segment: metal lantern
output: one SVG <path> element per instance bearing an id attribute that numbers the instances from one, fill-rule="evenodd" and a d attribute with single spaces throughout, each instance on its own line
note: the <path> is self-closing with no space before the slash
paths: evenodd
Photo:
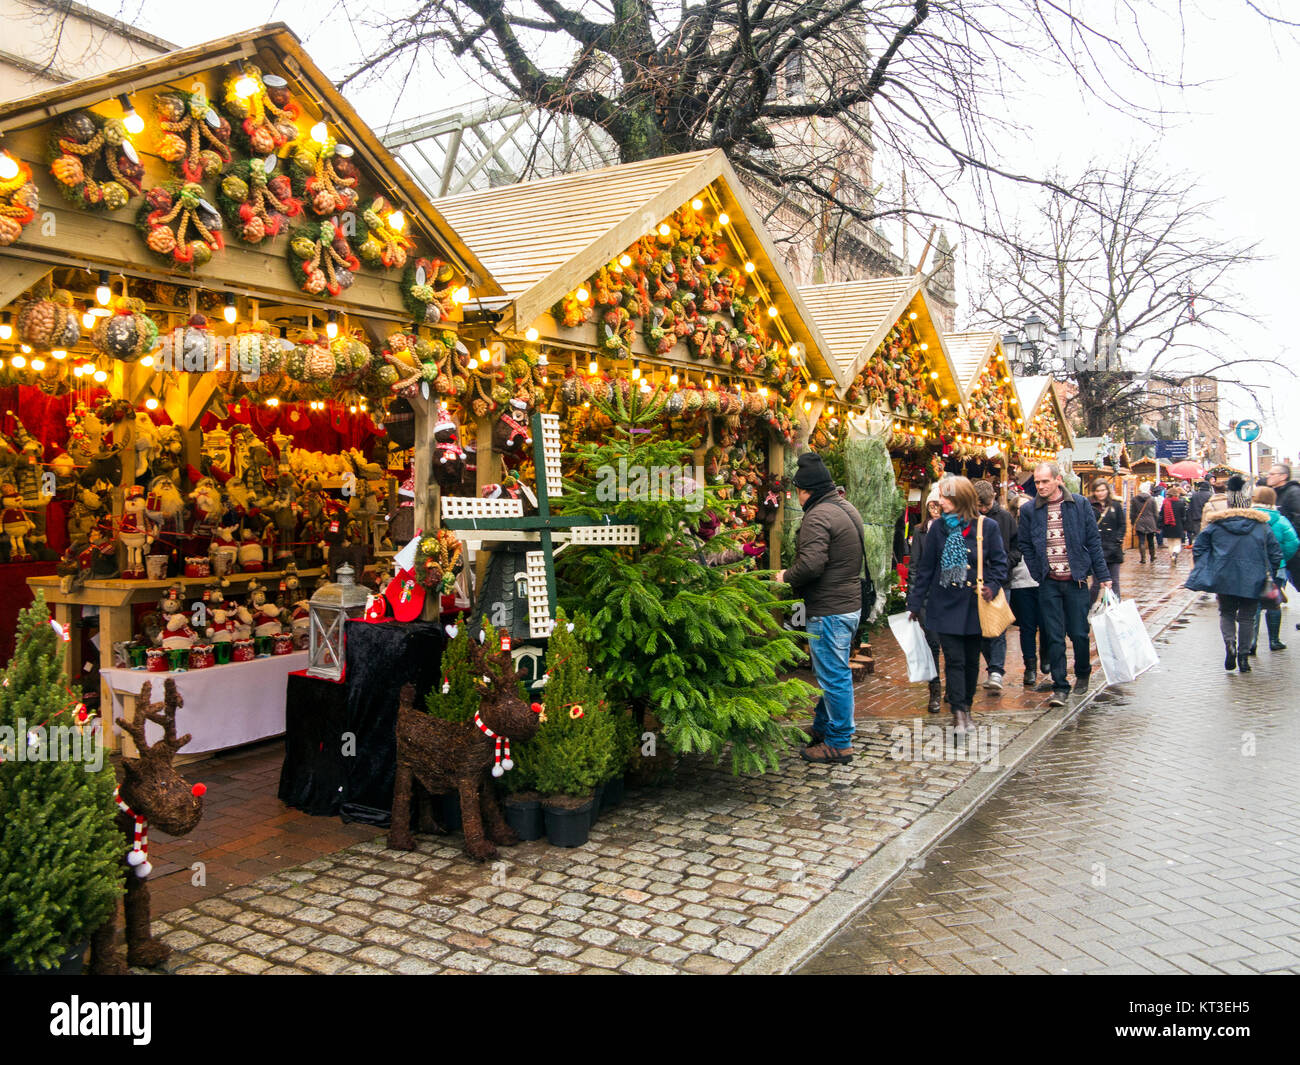
<path id="1" fill-rule="evenodd" d="M 309 658 L 308 675 L 337 681 L 342 678 L 345 659 L 345 621 L 362 615 L 368 599 L 368 591 L 354 583 L 354 569 L 345 563 L 336 571 L 336 583 L 322 583 L 309 602 Z"/>

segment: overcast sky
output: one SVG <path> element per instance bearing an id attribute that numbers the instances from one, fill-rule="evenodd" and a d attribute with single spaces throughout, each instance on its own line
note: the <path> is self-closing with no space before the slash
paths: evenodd
<path id="1" fill-rule="evenodd" d="M 1295 193 L 1300 155 L 1291 118 L 1299 47 L 1294 39 L 1271 28 L 1241 0 L 1190 0 L 1180 5 L 1182 26 L 1149 24 L 1148 45 L 1166 71 L 1182 71 L 1187 81 L 1209 82 L 1184 94 L 1144 95 L 1144 101 L 1188 114 L 1157 132 L 1087 100 L 1063 77 L 1036 77 L 1030 55 L 1015 56 L 1020 85 L 1010 103 L 1034 135 L 1005 145 L 1005 161 L 1041 171 L 1056 162 L 1073 171 L 1088 163 L 1122 159 L 1133 147 L 1151 145 L 1168 170 L 1196 173 L 1208 198 L 1221 200 L 1215 215 L 1226 239 L 1260 240 L 1267 261 L 1243 274 L 1239 284 L 1250 309 L 1264 323 L 1239 337 L 1244 351 L 1269 351 L 1300 373 L 1293 322 L 1300 280 L 1300 218 Z M 182 46 L 276 21 L 288 22 L 323 69 L 336 78 L 353 66 L 373 36 L 364 24 L 366 9 L 406 10 L 412 5 L 401 0 L 372 0 L 368 3 L 303 0 L 228 0 L 198 9 L 164 0 L 90 0 L 92 5 Z M 376 127 L 440 110 L 483 94 L 456 71 L 420 70 L 400 91 L 392 80 L 350 94 L 361 115 Z M 1262 411 L 1266 439 L 1290 457 L 1300 455 L 1300 378 L 1272 375 L 1271 409 Z M 1257 415 L 1229 398 L 1222 419 Z M 1089 0 L 1085 14 L 1094 19 L 1108 6 L 1101 0 Z M 1282 0 L 1257 0 L 1258 5 L 1277 12 L 1292 6 Z"/>

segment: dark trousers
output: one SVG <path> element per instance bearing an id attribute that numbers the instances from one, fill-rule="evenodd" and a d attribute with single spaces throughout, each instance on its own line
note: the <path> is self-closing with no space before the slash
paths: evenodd
<path id="1" fill-rule="evenodd" d="M 1280 643 L 1281 620 L 1282 614 L 1280 606 L 1266 608 L 1261 600 L 1260 609 L 1256 614 L 1253 626 L 1253 636 L 1250 644 L 1252 652 L 1257 648 L 1258 640 L 1260 615 L 1264 614 L 1270 646 Z"/>
<path id="2" fill-rule="evenodd" d="M 1107 565 L 1112 585 L 1112 591 L 1117 598 L 1121 598 L 1120 587 L 1121 564 L 1107 561 Z M 1100 583 L 1095 575 L 1091 578 L 1090 595 L 1090 606 L 1096 603 L 1100 593 Z"/>
<path id="3" fill-rule="evenodd" d="M 1193 521 L 1189 519 L 1185 523 L 1184 542 L 1189 546 L 1193 544 L 1201 529 L 1201 520 Z"/>
<path id="4" fill-rule="evenodd" d="M 1037 587 L 1010 589 L 1009 601 L 1017 623 L 1024 668 L 1036 670 L 1040 658 L 1045 667 L 1049 660 L 1047 654 L 1045 637 L 1042 633 L 1039 616 Z M 1042 652 L 1040 657 L 1039 652 L 1040 644 Z"/>
<path id="5" fill-rule="evenodd" d="M 1067 670 L 1066 647 L 1067 635 L 1073 645 L 1075 674 L 1078 679 L 1088 679 L 1091 670 L 1090 661 L 1089 630 L 1087 619 L 1089 605 L 1087 584 L 1070 580 L 1060 581 L 1046 577 L 1039 588 L 1039 603 L 1040 622 L 1046 635 L 1053 689 L 1058 692 L 1068 691 L 1070 687 Z"/>
<path id="6" fill-rule="evenodd" d="M 927 644 L 933 656 L 937 669 L 942 670 L 941 651 L 941 641 L 938 633 L 928 628 L 923 628 Z M 937 677 L 936 681 L 931 683 L 937 683 Z"/>
<path id="7" fill-rule="evenodd" d="M 1144 561 L 1149 555 L 1153 560 L 1156 552 L 1156 533 L 1147 533 L 1139 532 L 1136 534 L 1137 540 L 1137 544 L 1140 554 L 1140 559 Z"/>
<path id="8" fill-rule="evenodd" d="M 1258 599 L 1224 594 L 1218 594 L 1218 602 L 1221 634 L 1226 648 L 1235 648 L 1238 654 L 1244 654 L 1251 648 L 1260 603 Z"/>
<path id="9" fill-rule="evenodd" d="M 981 638 L 981 652 L 984 659 L 987 663 L 989 674 L 1004 674 L 1006 657 L 1007 641 L 1005 633 L 997 637 L 991 638 Z"/>
<path id="10" fill-rule="evenodd" d="M 977 687 L 979 673 L 982 636 L 978 633 L 956 635 L 941 633 L 939 637 L 944 658 L 947 687 L 947 700 L 953 710 L 969 710 Z"/>

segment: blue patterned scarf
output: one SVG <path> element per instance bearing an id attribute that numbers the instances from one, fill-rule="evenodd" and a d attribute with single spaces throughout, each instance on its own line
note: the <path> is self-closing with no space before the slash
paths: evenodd
<path id="1" fill-rule="evenodd" d="M 968 550 L 963 533 L 970 523 L 956 514 L 944 514 L 943 520 L 948 533 L 940 559 L 940 585 L 944 587 L 960 586 L 965 583 L 969 562 Z"/>

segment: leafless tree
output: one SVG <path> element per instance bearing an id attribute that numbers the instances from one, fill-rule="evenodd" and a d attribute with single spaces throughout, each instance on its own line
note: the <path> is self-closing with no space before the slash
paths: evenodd
<path id="1" fill-rule="evenodd" d="M 1215 225 L 1213 203 L 1202 199 L 1190 177 L 1162 172 L 1147 154 L 1137 154 L 1116 167 L 1092 167 L 1075 181 L 1056 180 L 1062 191 L 1050 190 L 1025 212 L 1033 221 L 1025 227 L 1009 225 L 1010 241 L 985 243 L 981 288 L 972 295 L 972 322 L 1015 332 L 1033 314 L 1045 323 L 1049 344 L 1039 346 L 1023 372 L 1052 373 L 1077 385 L 1072 414 L 1087 436 L 1127 429 L 1173 415 L 1182 406 L 1208 412 L 1216 399 L 1187 388 L 1199 377 L 1210 376 L 1244 390 L 1258 407 L 1263 387 L 1250 383 L 1287 369 L 1268 353 L 1244 350 L 1239 337 L 1256 321 L 1234 286 L 1242 268 L 1259 261 L 1258 245 L 1224 237 Z M 1072 357 L 1049 339 L 1064 333 L 1082 341 Z"/>

